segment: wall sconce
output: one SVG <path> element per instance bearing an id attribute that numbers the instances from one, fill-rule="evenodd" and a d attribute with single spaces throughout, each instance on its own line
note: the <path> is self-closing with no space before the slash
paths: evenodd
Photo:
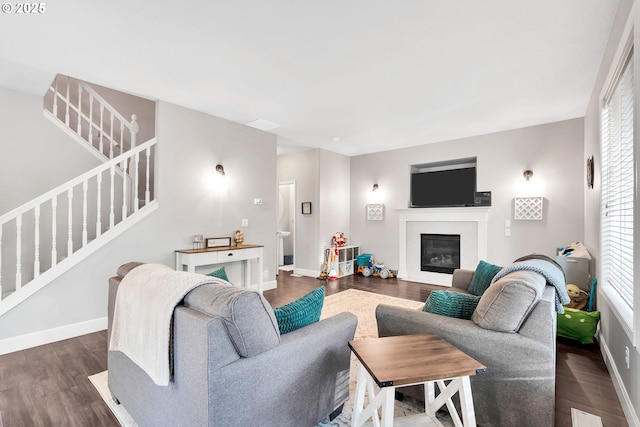
<path id="1" fill-rule="evenodd" d="M 225 172 L 223 166 L 219 164 L 215 166 L 215 171 L 222 176 L 225 176 Z"/>
<path id="2" fill-rule="evenodd" d="M 523 175 L 527 182 L 528 182 L 533 175 L 533 171 L 531 170 L 525 170 L 523 173 Z"/>
<path id="3" fill-rule="evenodd" d="M 374 193 L 377 189 L 378 190 L 379 187 L 377 183 L 373 184 L 372 192 L 373 191 Z"/>

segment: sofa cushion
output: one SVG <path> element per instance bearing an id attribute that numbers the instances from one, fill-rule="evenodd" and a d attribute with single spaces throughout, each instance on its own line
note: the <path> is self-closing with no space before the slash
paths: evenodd
<path id="1" fill-rule="evenodd" d="M 540 299 L 546 285 L 546 279 L 541 275 L 531 271 L 514 271 L 495 282 L 484 292 L 471 318 L 474 323 L 485 329 L 506 332 L 517 332 L 530 312 Z"/>
<path id="2" fill-rule="evenodd" d="M 502 267 L 491 264 L 481 260 L 476 268 L 469 286 L 468 291 L 474 295 L 481 296 L 490 285 L 494 277 L 502 268 Z"/>
<path id="3" fill-rule="evenodd" d="M 251 357 L 277 346 L 280 342 L 280 335 L 275 317 L 269 304 L 259 292 L 245 290 L 226 283 L 214 283 L 201 286 L 188 293 L 184 301 L 184 305 L 209 315 L 221 318 L 224 322 L 230 336 L 239 355 L 243 357 Z"/>
<path id="4" fill-rule="evenodd" d="M 444 316 L 465 319 L 470 319 L 481 297 L 464 293 L 441 290 L 437 290 L 431 292 L 423 307 L 423 311 L 432 313 Z"/>
<path id="5" fill-rule="evenodd" d="M 298 299 L 281 307 L 275 308 L 274 312 L 279 328 L 281 334 L 285 334 L 316 322 L 319 320 L 323 305 L 325 293 L 325 287 L 320 287 Z"/>
<path id="6" fill-rule="evenodd" d="M 221 267 L 207 274 L 209 276 L 215 277 L 223 280 L 229 282 L 229 280 L 224 266 Z"/>

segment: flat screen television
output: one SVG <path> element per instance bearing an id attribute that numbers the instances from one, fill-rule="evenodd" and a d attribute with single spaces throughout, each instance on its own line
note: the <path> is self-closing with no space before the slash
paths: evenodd
<path id="1" fill-rule="evenodd" d="M 410 189 L 411 199 L 411 207 L 442 207 L 473 206 L 475 201 L 476 183 L 476 167 L 466 167 L 464 168 L 452 169 L 421 172 L 420 171 L 412 172 Z"/>

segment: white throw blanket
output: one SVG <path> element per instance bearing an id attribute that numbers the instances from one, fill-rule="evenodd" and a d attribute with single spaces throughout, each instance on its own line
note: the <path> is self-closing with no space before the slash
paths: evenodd
<path id="1" fill-rule="evenodd" d="M 207 283 L 229 283 L 220 279 L 199 274 L 176 271 L 164 265 L 156 264 L 144 264 L 135 268 L 124 277 L 118 288 L 114 312 L 109 349 L 113 351 L 121 351 L 149 375 L 156 385 L 167 386 L 171 376 L 170 367 L 172 363 L 171 339 L 172 319 L 174 308 L 190 290 Z"/>

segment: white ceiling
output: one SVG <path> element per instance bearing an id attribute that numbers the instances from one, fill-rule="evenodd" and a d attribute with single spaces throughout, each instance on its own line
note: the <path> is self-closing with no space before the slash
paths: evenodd
<path id="1" fill-rule="evenodd" d="M 580 117 L 584 116 L 617 6 L 618 0 L 319 0 L 149 1 L 114 1 L 58 0 L 46 3 L 46 13 L 39 15 L 0 14 L 0 85 L 42 95 L 56 72 L 130 93 L 183 105 L 240 123 L 264 119 L 281 125 L 270 132 L 278 135 L 280 153 L 293 146 L 318 147 L 348 155 L 387 150 Z"/>

